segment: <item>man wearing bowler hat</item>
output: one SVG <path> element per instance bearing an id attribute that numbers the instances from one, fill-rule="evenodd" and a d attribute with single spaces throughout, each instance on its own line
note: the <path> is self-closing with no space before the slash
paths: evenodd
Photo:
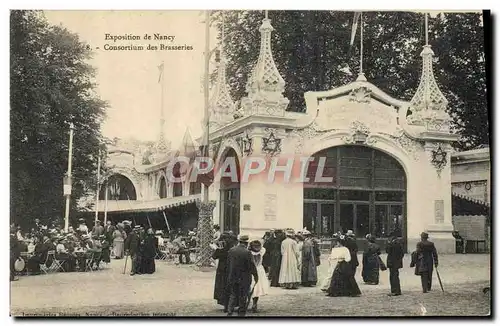
<path id="1" fill-rule="evenodd" d="M 233 314 L 235 306 L 238 306 L 238 316 L 245 316 L 247 307 L 247 302 L 252 282 L 252 274 L 257 284 L 259 279 L 255 265 L 253 262 L 251 252 L 247 249 L 249 238 L 247 235 L 240 235 L 238 239 L 239 243 L 240 244 L 230 249 L 228 253 L 228 277 L 226 286 L 230 295 L 228 306 L 228 317 Z"/>
<path id="2" fill-rule="evenodd" d="M 434 267 L 438 268 L 438 255 L 434 243 L 428 240 L 429 236 L 427 232 L 421 232 L 421 241 L 417 243 L 417 262 L 416 267 L 421 277 L 421 280 L 423 293 L 426 293 L 431 290 L 432 284 L 432 279 L 433 271 Z"/>

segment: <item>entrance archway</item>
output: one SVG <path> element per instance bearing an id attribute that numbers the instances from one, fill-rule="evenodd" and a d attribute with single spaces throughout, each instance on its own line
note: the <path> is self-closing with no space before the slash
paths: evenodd
<path id="1" fill-rule="evenodd" d="M 366 234 L 371 233 L 379 239 L 385 239 L 394 233 L 401 237 L 406 237 L 406 176 L 403 168 L 396 159 L 381 151 L 364 146 L 349 145 L 327 148 L 313 155 L 314 161 L 309 164 L 307 175 L 309 181 L 304 183 L 304 208 L 303 223 L 306 228 L 322 236 L 327 237 L 338 231 L 345 233 L 349 230 L 353 231 L 358 239 L 364 239 Z"/>
<path id="2" fill-rule="evenodd" d="M 220 226 L 223 231 L 232 231 L 235 235 L 239 235 L 240 223 L 240 162 L 238 161 L 238 157 L 234 149 L 230 148 L 222 157 L 220 161 L 223 162 L 228 158 L 234 159 L 236 163 L 237 175 L 237 181 L 233 183 L 231 177 L 222 177 L 220 181 Z M 231 167 L 229 165 L 225 172 L 229 172 Z"/>
<path id="3" fill-rule="evenodd" d="M 121 174 L 115 174 L 108 178 L 108 200 L 137 200 L 136 190 L 131 180 L 125 176 Z M 99 200 L 105 200 L 105 191 L 106 187 L 103 185 L 100 190 L 99 195 Z"/>

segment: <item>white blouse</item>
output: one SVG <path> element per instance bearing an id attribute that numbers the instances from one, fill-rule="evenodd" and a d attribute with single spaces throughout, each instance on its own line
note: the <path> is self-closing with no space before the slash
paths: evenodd
<path id="1" fill-rule="evenodd" d="M 336 262 L 343 261 L 350 262 L 351 260 L 351 256 L 349 250 L 345 247 L 335 247 L 337 248 L 332 248 L 331 253 L 329 257 L 329 261 L 331 264 L 335 264 Z"/>

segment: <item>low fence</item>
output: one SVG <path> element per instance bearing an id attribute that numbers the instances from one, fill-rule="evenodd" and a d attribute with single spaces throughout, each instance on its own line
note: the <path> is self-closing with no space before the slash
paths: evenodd
<path id="1" fill-rule="evenodd" d="M 483 215 L 467 216 L 462 215 L 460 216 L 453 216 L 452 221 L 455 231 L 458 231 L 460 236 L 464 239 L 465 248 L 464 253 L 489 252 L 490 244 L 490 229 L 488 223 L 487 217 Z"/>

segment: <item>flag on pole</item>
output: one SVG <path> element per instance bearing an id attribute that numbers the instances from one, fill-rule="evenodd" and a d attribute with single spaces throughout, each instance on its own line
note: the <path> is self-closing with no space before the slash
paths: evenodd
<path id="1" fill-rule="evenodd" d="M 159 72 L 159 76 L 158 83 L 160 83 L 162 79 L 163 75 L 164 68 L 164 64 L 162 61 L 161 65 L 158 66 Z"/>
<path id="2" fill-rule="evenodd" d="M 358 24 L 359 18 L 360 20 L 361 12 L 355 12 L 354 15 L 353 23 L 352 27 L 350 44 L 351 48 L 353 46 L 357 30 Z"/>

